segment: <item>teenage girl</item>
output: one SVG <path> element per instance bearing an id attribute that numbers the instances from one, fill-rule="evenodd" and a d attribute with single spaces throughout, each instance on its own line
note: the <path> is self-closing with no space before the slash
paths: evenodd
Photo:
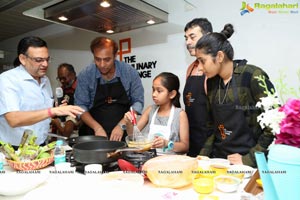
<path id="1" fill-rule="evenodd" d="M 148 138 L 153 140 L 152 148 L 156 148 L 158 154 L 182 154 L 187 153 L 189 146 L 189 132 L 188 119 L 185 111 L 181 108 L 179 99 L 180 99 L 179 87 L 180 85 L 179 80 L 177 76 L 171 73 L 163 72 L 154 78 L 153 82 L 152 91 L 152 96 L 154 104 L 148 107 L 143 113 L 137 124 L 138 129 L 141 130 L 144 135 L 148 135 Z M 133 128 L 131 121 L 132 117 L 130 112 L 126 112 L 124 117 L 126 122 L 127 132 L 131 136 Z"/>
<path id="2" fill-rule="evenodd" d="M 196 49 L 196 57 L 203 66 L 203 70 L 208 79 L 207 82 L 207 94 L 212 114 L 214 133 L 207 140 L 204 147 L 199 154 L 212 157 L 223 158 L 227 158 L 231 164 L 242 164 L 256 167 L 254 152 L 259 151 L 266 153 L 268 146 L 272 143 L 274 136 L 269 129 L 262 129 L 257 121 L 257 116 L 262 112 L 255 106 L 261 97 L 266 97 L 265 88 L 261 87 L 259 81 L 255 78 L 262 75 L 265 79 L 267 87 L 269 91 L 276 90 L 265 71 L 261 68 L 247 63 L 247 60 L 233 60 L 234 52 L 233 48 L 228 39 L 234 32 L 232 24 L 226 24 L 221 33 L 211 33 L 204 36 L 197 42 Z"/>

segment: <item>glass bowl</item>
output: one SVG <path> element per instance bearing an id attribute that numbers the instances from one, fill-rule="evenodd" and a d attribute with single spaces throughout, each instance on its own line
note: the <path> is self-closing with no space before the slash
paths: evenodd
<path id="1" fill-rule="evenodd" d="M 193 180 L 193 187 L 196 192 L 203 194 L 208 194 L 213 192 L 214 188 L 214 186 L 213 179 L 209 178 L 198 178 Z"/>
<path id="2" fill-rule="evenodd" d="M 134 141 L 132 136 L 126 136 L 125 140 L 127 144 L 128 147 L 133 147 L 146 149 L 150 149 L 152 146 L 153 141 L 144 136 L 141 138 L 140 138 L 135 141 Z"/>

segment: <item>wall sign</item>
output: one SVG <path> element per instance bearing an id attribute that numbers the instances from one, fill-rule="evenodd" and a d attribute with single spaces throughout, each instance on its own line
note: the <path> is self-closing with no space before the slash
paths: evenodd
<path id="1" fill-rule="evenodd" d="M 123 61 L 129 64 L 138 71 L 140 78 L 152 78 L 152 74 L 151 72 L 155 69 L 156 69 L 157 60 L 143 61 L 137 61 L 137 55 L 123 56 L 131 53 L 131 38 L 126 38 L 124 39 L 119 40 L 119 53 L 118 51 L 119 59 L 120 61 L 125 60 Z M 127 49 L 126 47 L 127 45 Z"/>

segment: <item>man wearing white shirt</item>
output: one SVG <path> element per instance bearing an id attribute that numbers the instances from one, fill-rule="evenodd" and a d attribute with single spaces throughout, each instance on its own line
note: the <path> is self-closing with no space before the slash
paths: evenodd
<path id="1" fill-rule="evenodd" d="M 54 100 L 50 82 L 46 74 L 50 59 L 46 42 L 40 38 L 31 36 L 21 39 L 18 45 L 18 57 L 21 64 L 15 68 L 0 74 L 0 140 L 10 143 L 14 146 L 18 146 L 20 144 L 23 133 L 25 129 L 31 129 L 37 137 L 36 144 L 42 144 L 45 142 L 50 125 L 51 117 L 69 115 L 73 117 L 83 112 L 84 110 L 76 106 L 63 106 L 52 108 Z"/>

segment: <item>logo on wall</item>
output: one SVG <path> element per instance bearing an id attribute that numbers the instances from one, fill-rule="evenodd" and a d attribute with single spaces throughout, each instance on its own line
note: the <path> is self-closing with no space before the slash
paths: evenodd
<path id="1" fill-rule="evenodd" d="M 265 11 L 269 14 L 298 14 L 299 12 L 299 4 L 297 3 L 257 3 L 257 2 L 252 5 L 254 6 L 251 6 L 244 1 L 243 0 L 242 5 L 240 12 L 241 16 L 245 15 L 247 13 L 253 12 L 255 8 L 256 13 L 258 11 Z"/>
<path id="2" fill-rule="evenodd" d="M 151 74 L 152 70 L 156 69 L 156 67 L 157 61 L 147 61 L 137 62 L 137 56 L 135 55 L 130 55 L 126 56 L 126 55 L 131 53 L 131 38 L 126 38 L 124 39 L 120 39 L 119 42 L 119 51 L 118 53 L 120 62 L 121 61 L 123 61 L 129 64 L 138 71 L 140 78 L 151 78 L 152 76 Z"/>
<path id="3" fill-rule="evenodd" d="M 254 10 L 250 5 L 243 1 L 242 4 L 242 8 L 240 10 L 242 11 L 240 13 L 242 16 L 247 13 L 253 12 Z"/>
<path id="4" fill-rule="evenodd" d="M 120 39 L 119 42 L 119 50 L 118 52 L 119 56 L 119 60 L 122 61 L 123 59 L 123 55 L 126 54 L 130 54 L 131 52 L 131 38 L 127 38 L 123 39 Z M 127 44 L 127 49 L 125 49 L 125 47 Z"/>

